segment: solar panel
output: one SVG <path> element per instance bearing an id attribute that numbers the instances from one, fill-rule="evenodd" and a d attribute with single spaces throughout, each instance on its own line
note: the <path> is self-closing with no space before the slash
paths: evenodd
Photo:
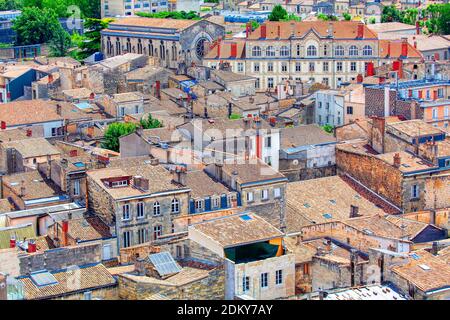
<path id="1" fill-rule="evenodd" d="M 147 257 L 150 261 L 155 267 L 160 276 L 163 276 L 180 272 L 182 268 L 178 265 L 169 252 L 160 252 L 162 253 L 151 254 Z"/>
<path id="2" fill-rule="evenodd" d="M 36 285 L 40 287 L 42 286 L 53 285 L 58 283 L 57 279 L 49 272 L 47 271 L 40 271 L 42 272 L 33 273 L 30 275 L 31 279 Z"/>

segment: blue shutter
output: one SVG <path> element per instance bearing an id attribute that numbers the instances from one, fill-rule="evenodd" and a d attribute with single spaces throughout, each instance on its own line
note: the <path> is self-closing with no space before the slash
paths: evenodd
<path id="1" fill-rule="evenodd" d="M 241 194 L 239 191 L 237 194 L 237 206 L 242 206 Z"/>
<path id="2" fill-rule="evenodd" d="M 223 209 L 228 207 L 227 202 L 227 197 L 226 195 L 222 195 L 221 198 L 221 208 Z"/>
<path id="3" fill-rule="evenodd" d="M 211 198 L 209 197 L 207 198 L 205 198 L 205 211 L 211 211 Z"/>
<path id="4" fill-rule="evenodd" d="M 190 212 L 191 214 L 195 213 L 195 203 L 193 199 L 190 199 Z"/>

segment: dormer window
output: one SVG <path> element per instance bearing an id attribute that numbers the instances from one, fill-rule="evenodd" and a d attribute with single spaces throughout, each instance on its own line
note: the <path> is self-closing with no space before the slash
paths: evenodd
<path id="1" fill-rule="evenodd" d="M 120 181 L 116 181 L 111 183 L 111 187 L 119 187 L 128 186 L 128 182 L 127 180 L 124 180 Z"/>
<path id="2" fill-rule="evenodd" d="M 132 177 L 130 176 L 122 176 L 124 177 L 120 177 L 106 178 L 101 180 L 105 185 L 106 187 L 111 188 L 115 188 L 126 187 L 130 185 L 130 182 Z"/>

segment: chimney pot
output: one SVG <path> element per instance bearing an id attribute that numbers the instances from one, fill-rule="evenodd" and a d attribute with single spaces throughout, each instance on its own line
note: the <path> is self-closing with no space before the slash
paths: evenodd
<path id="1" fill-rule="evenodd" d="M 261 32 L 260 38 L 266 39 L 264 38 L 266 38 L 267 28 L 265 24 L 262 24 L 260 27 L 260 34 Z"/>
<path id="2" fill-rule="evenodd" d="M 393 163 L 394 167 L 399 168 L 401 164 L 401 158 L 399 153 L 395 153 L 393 158 L 394 164 Z"/>

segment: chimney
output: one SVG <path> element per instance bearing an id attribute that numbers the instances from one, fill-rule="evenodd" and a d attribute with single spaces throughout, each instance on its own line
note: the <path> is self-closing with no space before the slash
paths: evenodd
<path id="1" fill-rule="evenodd" d="M 266 24 L 262 24 L 260 27 L 260 38 L 265 39 L 266 37 L 267 29 Z"/>
<path id="2" fill-rule="evenodd" d="M 221 45 L 220 40 L 217 44 L 217 58 L 220 58 L 221 50 Z"/>
<path id="3" fill-rule="evenodd" d="M 401 158 L 399 153 L 395 153 L 393 159 L 393 163 L 394 161 L 393 165 L 394 167 L 399 168 L 401 164 Z"/>
<path id="4" fill-rule="evenodd" d="M 354 205 L 351 205 L 350 208 L 350 218 L 354 218 L 359 216 L 359 207 Z"/>
<path id="5" fill-rule="evenodd" d="M 62 221 L 62 246 L 64 247 L 68 245 L 68 237 L 69 225 L 67 220 L 63 220 L 65 221 Z"/>
<path id="6" fill-rule="evenodd" d="M 26 129 L 26 136 L 28 137 L 32 137 L 32 129 Z"/>
<path id="7" fill-rule="evenodd" d="M 10 248 L 15 248 L 16 246 L 16 239 L 13 237 L 11 237 L 10 242 Z"/>
<path id="8" fill-rule="evenodd" d="M 379 84 L 384 84 L 386 79 L 385 78 L 384 76 L 379 76 Z"/>
<path id="9" fill-rule="evenodd" d="M 90 95 L 89 99 L 92 100 L 96 99 L 95 98 L 95 93 L 92 92 Z"/>
<path id="10" fill-rule="evenodd" d="M 252 25 L 251 22 L 247 22 L 246 27 L 246 38 L 248 38 L 248 37 L 251 33 L 252 29 Z"/>
<path id="11" fill-rule="evenodd" d="M 291 37 L 295 37 L 295 29 L 296 25 L 295 22 L 291 22 Z"/>
<path id="12" fill-rule="evenodd" d="M 36 244 L 35 240 L 30 240 L 28 241 L 28 245 L 27 252 L 30 253 L 35 253 L 36 251 Z"/>
<path id="13" fill-rule="evenodd" d="M 48 82 L 49 84 L 53 82 L 54 80 L 53 74 L 49 74 L 48 77 Z"/>
<path id="14" fill-rule="evenodd" d="M 243 118 L 244 125 L 244 129 L 246 130 L 250 129 L 252 120 L 250 119 L 252 118 L 246 117 Z"/>
<path id="15" fill-rule="evenodd" d="M 388 41 L 387 53 L 387 57 L 390 57 L 391 55 L 391 43 L 392 42 Z"/>
<path id="16" fill-rule="evenodd" d="M 25 182 L 23 179 L 21 182 L 20 193 L 20 197 L 21 197 L 25 196 L 26 191 Z"/>
<path id="17" fill-rule="evenodd" d="M 363 82 L 363 78 L 362 74 L 358 74 L 356 79 L 357 81 L 357 83 L 362 83 Z"/>
<path id="18" fill-rule="evenodd" d="M 364 38 L 364 24 L 362 23 L 358 23 L 357 28 L 357 38 L 360 39 Z"/>
<path id="19" fill-rule="evenodd" d="M 436 256 L 437 255 L 439 250 L 438 243 L 437 241 L 434 241 L 432 244 L 431 252 L 430 253 Z"/>
<path id="20" fill-rule="evenodd" d="M 61 115 L 61 106 L 62 105 L 58 104 L 56 106 L 56 112 L 60 117 Z"/>
<path id="21" fill-rule="evenodd" d="M 374 66 L 373 62 L 368 62 L 367 65 L 367 72 L 366 76 L 373 76 L 374 74 Z"/>
<path id="22" fill-rule="evenodd" d="M 186 186 L 186 179 L 187 171 L 185 167 L 183 166 L 177 166 L 173 172 L 174 175 L 173 180 L 183 186 Z"/>
<path id="23" fill-rule="evenodd" d="M 329 22 L 327 32 L 328 30 L 328 37 L 332 38 L 334 34 L 333 25 L 333 23 Z"/>
<path id="24" fill-rule="evenodd" d="M 236 58 L 237 56 L 237 43 L 233 43 L 235 42 L 231 43 L 231 56 L 232 58 Z"/>
<path id="25" fill-rule="evenodd" d="M 161 99 L 160 91 L 161 87 L 160 82 L 159 80 L 155 82 L 155 94 L 156 98 Z"/>
<path id="26" fill-rule="evenodd" d="M 277 37 L 280 38 L 281 36 L 281 27 L 279 24 L 277 27 Z"/>
<path id="27" fill-rule="evenodd" d="M 402 38 L 401 49 L 401 55 L 402 57 L 407 58 L 408 56 L 408 43 L 407 38 Z"/>
<path id="28" fill-rule="evenodd" d="M 420 33 L 420 26 L 419 21 L 416 21 L 415 25 L 416 29 L 416 34 L 419 35 Z"/>
<path id="29" fill-rule="evenodd" d="M 332 242 L 329 238 L 328 240 L 327 238 L 325 248 L 326 252 L 331 252 L 332 248 Z"/>
<path id="30" fill-rule="evenodd" d="M 1 121 L 0 124 L 0 128 L 1 130 L 5 130 L 6 128 L 6 122 L 5 121 Z"/>

